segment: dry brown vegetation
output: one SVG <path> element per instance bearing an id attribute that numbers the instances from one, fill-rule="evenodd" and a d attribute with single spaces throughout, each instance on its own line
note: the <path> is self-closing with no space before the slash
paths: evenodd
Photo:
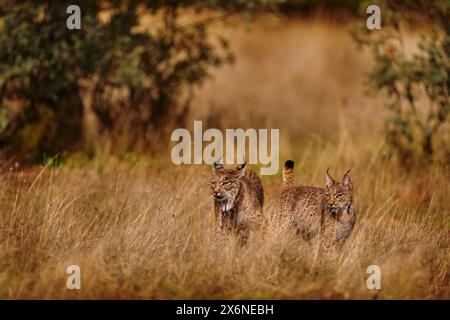
<path id="1" fill-rule="evenodd" d="M 357 52 L 343 26 L 314 22 L 281 22 L 268 18 L 249 27 L 229 30 L 237 58 L 236 65 L 219 70 L 205 87 L 198 91 L 191 118 L 208 120 L 209 126 L 228 127 L 281 128 L 280 163 L 289 158 L 296 160 L 296 180 L 298 184 L 322 185 L 326 168 L 330 167 L 335 176 L 341 176 L 350 167 L 356 191 L 357 224 L 339 257 L 325 267 L 315 265 L 311 251 L 304 243 L 288 236 L 277 241 L 256 240 L 239 249 L 231 243 L 217 244 L 212 240 L 212 223 L 208 214 L 212 201 L 208 184 L 211 167 L 203 166 L 176 166 L 171 163 L 169 148 L 161 155 L 118 160 L 106 152 L 89 161 L 76 155 L 60 168 L 14 168 L 0 177 L 0 298 L 206 298 L 287 298 L 292 299 L 315 298 L 429 298 L 450 299 L 450 213 L 448 201 L 450 193 L 448 168 L 436 165 L 407 172 L 384 154 L 383 111 L 379 100 L 365 97 L 363 93 L 363 76 L 370 59 L 364 52 Z M 279 176 L 262 176 L 266 197 L 265 216 L 270 216 L 281 180 Z M 66 290 L 66 268 L 73 263 L 81 267 L 82 290 Z M 373 264 L 381 266 L 382 290 L 371 291 L 366 288 L 366 268 Z"/>

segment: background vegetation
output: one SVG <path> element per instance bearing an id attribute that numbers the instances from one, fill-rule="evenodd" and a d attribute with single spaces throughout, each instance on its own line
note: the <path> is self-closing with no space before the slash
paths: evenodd
<path id="1" fill-rule="evenodd" d="M 262 8 L 269 5 L 271 1 L 256 1 L 81 1 L 77 3 L 82 9 L 82 28 L 78 31 L 71 31 L 66 28 L 68 2 L 28 1 L 7 1 L 2 8 L 0 18 L 2 22 L 0 44 L 0 102 L 3 118 L 0 144 L 10 156 L 23 160 L 42 161 L 43 157 L 85 148 L 91 153 L 93 147 L 83 142 L 97 139 L 99 134 L 127 137 L 123 151 L 152 147 L 164 128 L 183 125 L 192 95 L 192 88 L 204 80 L 210 67 L 216 67 L 232 60 L 227 41 L 223 37 L 213 40 L 208 36 L 209 26 L 215 21 L 237 13 L 250 13 L 253 7 Z M 182 22 L 181 10 L 193 12 L 191 21 Z M 83 126 L 83 116 L 90 117 L 89 129 Z M 206 10 L 214 10 L 215 16 L 201 17 Z M 142 28 L 141 22 L 144 18 L 151 20 Z M 84 138 L 83 130 L 90 134 Z"/>
<path id="2" fill-rule="evenodd" d="M 85 2 L 81 34 L 65 30 L 65 9 L 43 2 L 2 1 L 0 20 L 0 101 L 2 108 L 2 150 L 4 159 L 0 181 L 0 298 L 280 298 L 449 299 L 450 281 L 449 140 L 448 116 L 440 125 L 432 140 L 432 156 L 424 156 L 422 129 L 411 115 L 411 101 L 426 125 L 430 110 L 432 123 L 440 119 L 437 110 L 448 101 L 448 56 L 445 24 L 422 24 L 427 15 L 416 17 L 417 7 L 406 10 L 382 6 L 382 30 L 362 36 L 356 25 L 365 25 L 364 3 L 360 12 L 344 5 L 331 12 L 326 1 L 313 10 L 299 9 L 300 15 L 269 14 L 256 10 L 273 2 L 211 1 L 162 1 L 128 2 L 119 11 L 117 2 Z M 208 184 L 211 168 L 204 166 L 174 166 L 170 159 L 169 131 L 178 125 L 190 128 L 193 119 L 204 120 L 204 126 L 220 128 L 280 128 L 280 160 L 295 159 L 297 184 L 323 186 L 326 167 L 337 177 L 352 167 L 357 213 L 356 227 L 340 255 L 326 266 L 316 265 L 312 248 L 288 235 L 277 239 L 257 240 L 238 250 L 234 244 L 212 242 L 211 198 Z M 269 218 L 282 181 L 279 175 L 262 177 L 266 198 L 264 213 Z M 66 267 L 72 264 L 81 266 L 82 290 L 66 290 Z M 382 268 L 382 290 L 371 291 L 366 288 L 367 266 L 375 264 Z M 414 133 L 412 140 L 390 119 L 397 115 Z M 410 151 L 407 155 L 391 141 L 391 128 Z M 403 13 L 398 27 L 391 27 L 388 12 Z M 445 1 L 426 1 L 448 15 Z M 399 44 L 391 56 L 387 49 L 394 34 Z M 347 31 L 351 30 L 364 47 L 360 51 Z M 401 101 L 403 112 L 384 107 Z M 402 5 L 420 5 L 419 1 L 403 1 Z M 366 95 L 365 90 L 374 88 L 376 95 Z M 418 23 L 407 24 L 409 16 Z M 228 47 L 218 36 L 229 40 Z M 161 118 L 154 113 L 161 107 Z M 255 19 L 246 19 L 251 11 Z"/>
<path id="3" fill-rule="evenodd" d="M 364 27 L 353 33 L 355 39 L 360 45 L 369 47 L 375 60 L 375 65 L 369 75 L 370 87 L 376 91 L 385 91 L 388 95 L 387 106 L 391 111 L 391 115 L 387 122 L 387 140 L 399 157 L 402 163 L 408 167 L 418 161 L 422 161 L 426 165 L 437 158 L 444 161 L 448 164 L 450 157 L 448 145 L 450 141 L 439 139 L 449 121 L 450 105 L 450 1 L 409 1 L 405 2 L 391 1 L 385 1 L 383 9 L 384 21 L 383 33 L 371 33 Z M 430 30 L 422 35 L 417 45 L 418 50 L 412 55 L 408 55 L 405 47 L 404 32 L 405 27 L 400 22 L 406 11 L 411 24 L 423 20 L 429 24 Z M 444 151 L 436 158 L 436 151 Z"/>

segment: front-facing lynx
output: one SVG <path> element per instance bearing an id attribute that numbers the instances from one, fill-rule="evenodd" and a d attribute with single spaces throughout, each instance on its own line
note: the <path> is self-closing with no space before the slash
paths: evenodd
<path id="1" fill-rule="evenodd" d="M 356 218 L 356 213 L 353 204 L 353 187 L 349 173 L 345 174 L 341 182 L 335 181 L 329 174 L 328 169 L 325 176 L 326 180 L 325 187 L 321 188 L 306 186 L 293 186 L 293 161 L 287 161 L 283 171 L 283 190 L 275 208 L 271 223 L 272 230 L 277 231 L 290 229 L 294 229 L 305 239 L 316 239 L 320 241 L 321 249 L 327 251 L 335 244 L 342 243 L 348 238 L 353 229 Z"/>
<path id="2" fill-rule="evenodd" d="M 216 222 L 216 230 L 219 234 L 224 235 L 235 233 L 239 235 L 242 242 L 246 241 L 250 231 L 260 230 L 264 227 L 263 208 L 264 197 L 262 184 L 260 179 L 256 173 L 250 170 L 246 170 L 246 164 L 239 165 L 236 169 L 227 169 L 217 162 L 214 164 L 211 182 L 211 188 L 214 199 L 214 211 Z"/>

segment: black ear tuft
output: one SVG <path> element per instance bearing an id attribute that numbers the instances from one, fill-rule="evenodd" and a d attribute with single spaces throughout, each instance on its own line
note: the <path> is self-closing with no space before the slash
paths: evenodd
<path id="1" fill-rule="evenodd" d="M 224 165 L 220 163 L 220 160 L 224 157 L 221 157 L 214 162 L 214 167 L 213 165 L 214 170 L 219 170 L 225 168 L 222 166 Z"/>
<path id="2" fill-rule="evenodd" d="M 326 177 L 326 187 L 330 187 L 335 183 L 334 179 L 330 176 L 329 171 L 329 167 L 326 172 L 325 179 Z"/>
<path id="3" fill-rule="evenodd" d="M 239 170 L 241 170 L 245 168 L 246 167 L 246 163 L 244 160 L 244 163 L 238 165 L 237 168 Z"/>
<path id="4" fill-rule="evenodd" d="M 350 168 L 343 177 L 342 182 L 344 185 L 349 186 L 351 183 L 351 178 L 349 174 L 350 172 Z"/>
<path id="5" fill-rule="evenodd" d="M 293 169 L 294 167 L 294 161 L 290 160 L 287 160 L 285 163 L 285 168 L 288 169 Z"/>

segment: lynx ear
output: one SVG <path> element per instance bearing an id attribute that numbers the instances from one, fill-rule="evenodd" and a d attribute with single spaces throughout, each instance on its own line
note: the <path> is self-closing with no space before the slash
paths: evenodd
<path id="1" fill-rule="evenodd" d="M 224 168 L 222 164 L 218 162 L 223 158 L 223 156 L 221 157 L 214 162 L 213 170 L 215 170 L 213 171 L 219 170 Z"/>
<path id="2" fill-rule="evenodd" d="M 239 171 L 241 176 L 243 176 L 245 174 L 246 168 L 246 162 L 244 161 L 243 163 L 238 165 L 236 169 L 237 170 Z"/>
<path id="3" fill-rule="evenodd" d="M 326 187 L 331 187 L 335 182 L 331 176 L 329 174 L 329 169 L 327 169 L 325 179 L 326 177 Z"/>
<path id="4" fill-rule="evenodd" d="M 345 175 L 344 175 L 342 180 L 342 184 L 348 187 L 351 187 L 351 178 L 349 174 L 350 170 L 348 170 Z"/>

